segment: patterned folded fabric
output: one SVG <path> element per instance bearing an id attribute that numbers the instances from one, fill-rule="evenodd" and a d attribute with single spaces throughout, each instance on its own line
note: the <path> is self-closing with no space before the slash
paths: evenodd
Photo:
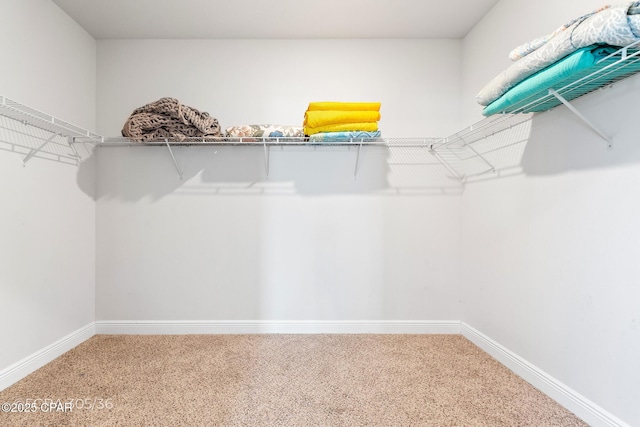
<path id="1" fill-rule="evenodd" d="M 308 107 L 308 111 L 328 110 L 345 111 L 379 111 L 380 109 L 381 103 L 377 102 L 311 102 Z"/>
<path id="2" fill-rule="evenodd" d="M 545 44 L 554 37 L 580 21 L 581 21 L 612 6 L 606 5 L 602 7 L 572 20 L 564 24 L 550 34 L 540 37 L 519 46 L 515 48 L 509 53 L 509 57 L 512 61 L 516 61 L 531 53 Z"/>
<path id="3" fill-rule="evenodd" d="M 234 137 L 238 138 L 245 137 L 255 137 L 259 138 L 264 137 L 304 137 L 303 127 L 293 126 L 271 125 L 267 124 L 265 125 L 242 125 L 229 127 L 225 131 L 227 137 Z"/>
<path id="4" fill-rule="evenodd" d="M 352 140 L 357 142 L 361 141 L 365 142 L 370 141 L 381 136 L 381 132 L 379 131 L 371 132 L 355 131 L 353 132 L 322 132 L 314 134 L 309 137 L 309 141 L 314 142 L 331 142 L 350 141 Z"/>

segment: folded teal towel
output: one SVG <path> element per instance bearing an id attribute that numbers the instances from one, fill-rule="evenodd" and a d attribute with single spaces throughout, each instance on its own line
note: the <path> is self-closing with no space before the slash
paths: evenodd
<path id="1" fill-rule="evenodd" d="M 362 131 L 346 131 L 344 132 L 321 132 L 309 136 L 309 141 L 314 142 L 342 142 L 352 140 L 358 143 L 361 139 L 365 142 L 371 142 L 372 139 L 381 137 L 381 131 L 370 132 Z"/>
<path id="2" fill-rule="evenodd" d="M 586 76 L 600 68 L 620 58 L 614 58 L 610 61 L 604 61 L 598 64 L 600 60 L 613 53 L 620 48 L 608 46 L 590 46 L 576 51 L 570 55 L 529 77 L 518 84 L 486 107 L 482 112 L 486 117 L 498 113 L 516 111 L 539 97 L 547 94 L 549 88 L 559 89 L 574 81 Z M 551 96 L 547 101 L 517 112 L 535 112 L 544 111 L 559 105 L 560 101 Z M 577 96 L 564 98 L 572 99 Z"/>

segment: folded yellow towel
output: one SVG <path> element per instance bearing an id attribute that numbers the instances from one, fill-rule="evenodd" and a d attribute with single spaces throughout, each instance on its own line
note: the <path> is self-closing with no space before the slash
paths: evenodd
<path id="1" fill-rule="evenodd" d="M 380 120 L 380 113 L 376 111 L 335 111 L 306 111 L 305 116 L 304 125 L 310 127 L 316 127 L 334 124 L 349 123 L 362 123 L 375 122 Z"/>
<path id="2" fill-rule="evenodd" d="M 381 102 L 311 102 L 308 107 L 308 111 L 328 110 L 349 111 L 380 111 Z"/>
<path id="3" fill-rule="evenodd" d="M 304 126 L 304 133 L 307 135 L 311 135 L 322 132 L 331 132 L 354 131 L 375 132 L 378 130 L 378 126 L 377 122 L 368 122 L 364 123 L 351 123 L 333 124 L 322 126 L 316 127 L 312 127 Z"/>

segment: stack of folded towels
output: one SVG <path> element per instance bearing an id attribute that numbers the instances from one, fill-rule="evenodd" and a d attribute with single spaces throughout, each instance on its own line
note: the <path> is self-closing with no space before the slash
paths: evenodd
<path id="1" fill-rule="evenodd" d="M 305 113 L 304 126 L 304 133 L 313 141 L 335 141 L 381 137 L 378 128 L 378 122 L 380 118 L 380 102 L 312 102 Z"/>

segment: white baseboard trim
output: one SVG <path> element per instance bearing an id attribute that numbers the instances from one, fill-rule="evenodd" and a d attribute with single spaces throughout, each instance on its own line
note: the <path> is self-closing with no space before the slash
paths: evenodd
<path id="1" fill-rule="evenodd" d="M 264 334 L 268 333 L 277 334 L 365 334 L 369 333 L 390 334 L 460 334 L 460 321 L 454 321 L 96 321 L 96 334 Z"/>
<path id="2" fill-rule="evenodd" d="M 590 425 L 596 427 L 602 426 L 613 427 L 630 427 L 628 424 L 613 415 L 529 362 L 467 324 L 461 321 L 461 334 L 528 382 L 571 411 Z"/>
<path id="3" fill-rule="evenodd" d="M 71 333 L 49 345 L 0 371 L 0 391 L 10 386 L 56 358 L 80 344 L 95 335 L 95 322 L 91 323 Z"/>

